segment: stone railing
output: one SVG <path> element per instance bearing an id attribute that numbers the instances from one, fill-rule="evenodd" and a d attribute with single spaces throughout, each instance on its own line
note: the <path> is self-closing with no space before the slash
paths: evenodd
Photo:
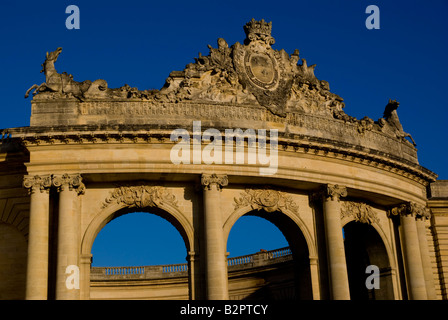
<path id="1" fill-rule="evenodd" d="M 188 266 L 187 262 L 182 264 L 174 264 L 150 266 L 146 266 L 112 267 L 91 267 L 91 280 L 101 281 L 102 280 L 132 280 L 155 279 L 174 277 L 183 277 L 188 276 Z M 229 271 L 253 268 L 292 260 L 292 254 L 289 247 L 268 251 L 263 250 L 254 254 L 240 256 L 228 259 L 228 263 Z"/>

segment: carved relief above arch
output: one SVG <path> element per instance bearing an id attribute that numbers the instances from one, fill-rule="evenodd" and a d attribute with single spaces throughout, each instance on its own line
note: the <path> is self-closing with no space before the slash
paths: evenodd
<path id="1" fill-rule="evenodd" d="M 131 208 L 135 207 L 139 208 L 150 207 L 157 207 L 165 203 L 177 208 L 177 202 L 174 195 L 169 192 L 166 188 L 159 186 L 138 185 L 140 186 L 122 186 L 115 189 L 102 205 L 103 208 L 107 207 L 110 203 L 115 202 L 119 204 L 121 203 Z"/>
<path id="2" fill-rule="evenodd" d="M 298 212 L 299 206 L 294 202 L 290 196 L 283 192 L 266 188 L 261 189 L 246 189 L 245 192 L 241 193 L 239 199 L 234 198 L 235 204 L 234 203 L 235 210 L 240 209 L 238 208 L 249 206 L 253 209 L 260 210 L 264 210 L 268 212 L 281 211 L 288 210 L 297 214 Z"/>
<path id="3" fill-rule="evenodd" d="M 341 207 L 341 220 L 344 222 L 347 218 L 351 221 L 353 220 L 358 222 L 371 224 L 380 222 L 377 214 L 370 205 L 360 202 L 347 201 L 343 201 Z"/>

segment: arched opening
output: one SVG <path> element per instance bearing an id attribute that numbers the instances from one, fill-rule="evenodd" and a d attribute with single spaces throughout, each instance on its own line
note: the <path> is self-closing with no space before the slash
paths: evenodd
<path id="1" fill-rule="evenodd" d="M 230 231 L 227 242 L 227 250 L 229 254 L 228 264 L 229 292 L 230 299 L 247 300 L 269 299 L 280 300 L 312 299 L 312 293 L 309 254 L 307 243 L 300 228 L 287 216 L 280 212 L 267 212 L 263 210 L 254 210 L 243 215 L 235 222 Z"/>
<path id="2" fill-rule="evenodd" d="M 92 257 L 92 264 L 90 280 L 90 299 L 188 299 L 191 285 L 187 257 L 189 246 L 186 235 L 179 222 L 165 211 L 158 208 L 148 208 L 138 212 L 127 208 L 115 212 L 107 223 L 96 236 L 91 249 Z"/>
<path id="3" fill-rule="evenodd" d="M 24 235 L 14 226 L 10 224 L 0 222 L 0 300 L 20 300 L 25 299 L 26 277 L 27 251 L 27 242 Z"/>
<path id="4" fill-rule="evenodd" d="M 352 300 L 394 300 L 391 267 L 386 248 L 380 236 L 373 226 L 363 223 L 352 221 L 345 225 L 343 229 L 344 233 L 344 241 L 348 275 L 349 281 L 350 295 Z M 376 266 L 379 271 L 379 287 L 372 287 L 372 271 L 365 271 L 369 265 Z M 370 284 L 370 285 L 365 284 L 367 279 Z"/>
<path id="5" fill-rule="evenodd" d="M 92 247 L 92 266 L 96 267 L 105 266 L 140 266 L 185 263 L 187 254 L 184 242 L 180 234 L 172 224 L 163 218 L 156 215 L 145 212 L 134 212 L 119 216 L 108 223 L 98 234 Z"/>

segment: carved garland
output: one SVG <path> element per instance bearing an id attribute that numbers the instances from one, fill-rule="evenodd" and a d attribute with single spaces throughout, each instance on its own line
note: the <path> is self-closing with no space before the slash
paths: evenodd
<path id="1" fill-rule="evenodd" d="M 358 222 L 371 224 L 379 222 L 379 217 L 378 219 L 377 214 L 372 207 L 364 203 L 348 201 L 343 201 L 341 207 L 341 220 L 353 216 L 354 220 Z"/>
<path id="2" fill-rule="evenodd" d="M 247 189 L 242 193 L 240 199 L 234 198 L 235 204 L 234 203 L 235 210 L 244 207 L 249 206 L 253 209 L 260 210 L 264 210 L 268 212 L 273 212 L 278 210 L 283 212 L 285 209 L 293 212 L 298 213 L 299 206 L 293 201 L 291 197 L 282 192 L 276 190 L 266 189 Z"/>
<path id="3" fill-rule="evenodd" d="M 142 185 L 138 186 L 124 186 L 116 188 L 104 202 L 102 207 L 104 208 L 113 202 L 125 204 L 129 208 L 135 207 L 139 208 L 150 207 L 158 207 L 164 203 L 170 204 L 172 206 L 177 207 L 177 202 L 175 196 L 165 188 L 160 186 L 153 186 Z"/>

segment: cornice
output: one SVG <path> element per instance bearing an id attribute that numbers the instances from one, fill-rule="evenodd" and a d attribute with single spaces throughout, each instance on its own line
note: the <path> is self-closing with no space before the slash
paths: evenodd
<path id="1" fill-rule="evenodd" d="M 134 126 L 120 125 L 107 127 L 89 126 L 76 126 L 60 128 L 32 128 L 28 127 L 3 130 L 3 141 L 15 141 L 27 148 L 39 146 L 55 146 L 93 144 L 138 144 L 159 143 L 174 144 L 170 139 L 171 131 L 179 126 L 168 126 L 157 128 L 150 128 L 143 126 Z M 425 186 L 437 179 L 437 174 L 411 161 L 380 151 L 334 140 L 297 134 L 292 135 L 278 132 L 278 151 L 300 153 L 306 155 L 335 159 L 380 169 L 415 181 Z"/>

